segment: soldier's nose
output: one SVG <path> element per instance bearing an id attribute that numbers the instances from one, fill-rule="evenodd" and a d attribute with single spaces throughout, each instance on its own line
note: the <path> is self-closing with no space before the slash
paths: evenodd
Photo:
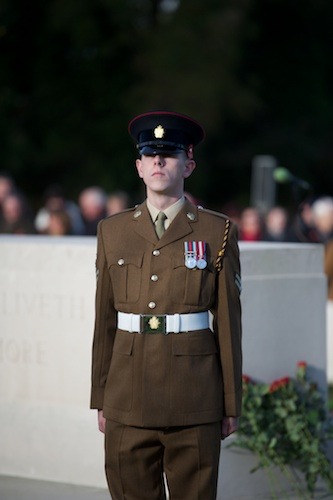
<path id="1" fill-rule="evenodd" d="M 164 164 L 164 160 L 163 156 L 159 155 L 155 155 L 154 160 L 155 164 L 162 165 Z"/>

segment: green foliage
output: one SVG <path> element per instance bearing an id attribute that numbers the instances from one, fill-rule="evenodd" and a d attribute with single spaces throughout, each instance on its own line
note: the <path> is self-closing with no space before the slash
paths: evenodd
<path id="1" fill-rule="evenodd" d="M 259 458 L 258 463 L 252 472 L 262 468 L 277 466 L 288 475 L 288 466 L 301 471 L 304 475 L 308 492 L 312 495 L 318 478 L 323 478 L 327 483 L 329 489 L 333 494 L 333 474 L 332 465 L 326 455 L 326 447 L 329 440 L 333 438 L 333 422 L 328 416 L 326 406 L 322 396 L 314 383 L 308 380 L 306 373 L 307 369 L 306 363 L 300 361 L 298 365 L 295 379 L 287 377 L 275 381 L 269 385 L 264 383 L 256 383 L 247 376 L 243 377 L 243 413 L 235 440 L 231 446 L 237 446 L 250 450 Z M 296 488 L 300 489 L 298 484 Z"/>
<path id="2" fill-rule="evenodd" d="M 329 410 L 333 412 L 333 385 L 330 385 L 329 388 Z"/>

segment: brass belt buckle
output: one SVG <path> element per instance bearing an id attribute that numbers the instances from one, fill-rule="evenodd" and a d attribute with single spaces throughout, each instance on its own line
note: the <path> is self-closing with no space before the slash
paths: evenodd
<path id="1" fill-rule="evenodd" d="M 141 323 L 140 328 L 141 326 L 141 332 L 144 333 L 154 334 L 155 333 L 160 333 L 167 334 L 166 329 L 166 316 L 164 315 L 141 315 L 140 321 Z"/>

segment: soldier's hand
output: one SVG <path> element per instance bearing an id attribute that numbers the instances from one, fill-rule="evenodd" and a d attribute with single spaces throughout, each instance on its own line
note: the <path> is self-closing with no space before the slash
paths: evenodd
<path id="1" fill-rule="evenodd" d="M 103 433 L 105 433 L 105 426 L 106 420 L 103 414 L 103 412 L 102 410 L 98 410 L 98 424 L 99 430 Z"/>
<path id="2" fill-rule="evenodd" d="M 238 417 L 223 417 L 222 421 L 221 430 L 221 435 L 222 439 L 224 439 L 236 431 L 237 431 L 239 425 L 239 421 Z"/>

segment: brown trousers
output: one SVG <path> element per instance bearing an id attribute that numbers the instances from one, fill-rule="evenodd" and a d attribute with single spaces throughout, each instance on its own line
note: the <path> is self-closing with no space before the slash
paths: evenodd
<path id="1" fill-rule="evenodd" d="M 150 429 L 127 426 L 107 419 L 105 439 L 105 468 L 110 493 L 113 500 L 161 500 L 166 498 L 163 476 L 165 473 L 170 500 L 216 500 L 217 484 L 221 437 L 221 422 L 186 427 L 172 427 L 164 429 Z"/>

